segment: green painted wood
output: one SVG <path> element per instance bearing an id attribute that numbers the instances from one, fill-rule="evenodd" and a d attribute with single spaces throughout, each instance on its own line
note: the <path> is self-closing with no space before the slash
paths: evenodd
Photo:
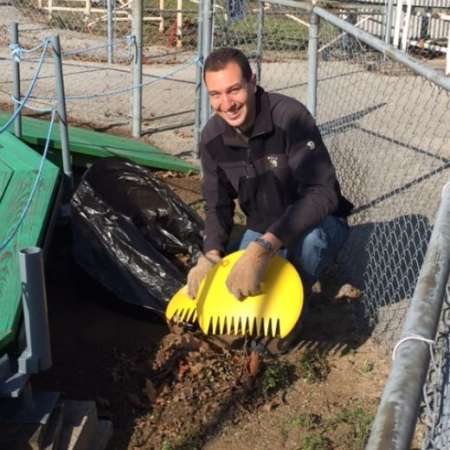
<path id="1" fill-rule="evenodd" d="M 18 251 L 23 248 L 39 245 L 42 241 L 47 219 L 52 207 L 52 201 L 56 192 L 59 174 L 59 169 L 47 160 L 44 165 L 39 183 L 28 213 L 14 238 L 6 248 L 0 252 L 0 354 L 6 345 L 14 338 L 21 310 L 20 277 L 18 259 Z M 5 132 L 0 135 L 0 157 L 3 164 L 13 170 L 0 202 L 0 245 L 2 245 L 6 238 L 15 227 L 32 189 L 33 183 L 37 174 L 41 158 L 39 154 L 9 133 Z"/>
<path id="2" fill-rule="evenodd" d="M 8 165 L 3 162 L 1 158 L 1 151 L 0 154 L 0 202 L 2 198 L 4 193 L 5 192 L 13 173 L 13 169 Z"/>
<path id="3" fill-rule="evenodd" d="M 197 171 L 196 167 L 176 157 L 167 154 L 156 148 L 143 143 L 139 141 L 116 136 L 110 134 L 97 132 L 81 128 L 69 126 L 69 143 L 71 153 L 77 153 L 94 157 L 106 157 L 116 156 L 128 159 L 139 164 L 159 169 L 173 170 L 182 172 Z M 23 133 L 22 137 L 23 141 L 30 145 L 43 147 L 45 145 L 48 129 L 48 121 L 27 117 L 23 117 L 22 121 Z M 51 136 L 51 148 L 61 150 L 61 146 L 59 124 L 56 123 Z M 8 113 L 0 112 L 0 126 L 4 124 L 11 115 Z M 8 130 L 12 131 L 13 124 Z"/>

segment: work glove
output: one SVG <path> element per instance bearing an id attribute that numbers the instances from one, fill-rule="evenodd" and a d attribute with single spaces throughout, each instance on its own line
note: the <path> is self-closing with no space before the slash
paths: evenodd
<path id="1" fill-rule="evenodd" d="M 199 258 L 196 264 L 189 272 L 187 278 L 188 294 L 191 298 L 195 298 L 198 292 L 199 287 L 201 282 L 206 275 L 213 266 L 217 263 L 221 261 L 220 256 L 215 254 L 209 254 L 206 256 L 202 254 Z"/>
<path id="2" fill-rule="evenodd" d="M 273 254 L 256 242 L 252 242 L 248 246 L 240 258 L 236 261 L 229 274 L 225 283 L 229 291 L 239 300 L 250 295 L 254 295 L 260 292 L 261 288 L 261 283 L 272 255 Z"/>

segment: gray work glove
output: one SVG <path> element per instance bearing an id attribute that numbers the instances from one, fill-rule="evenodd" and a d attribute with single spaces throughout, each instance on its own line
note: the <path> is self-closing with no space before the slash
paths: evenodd
<path id="1" fill-rule="evenodd" d="M 203 279 L 212 267 L 216 264 L 221 261 L 221 257 L 216 254 L 208 254 L 206 255 L 201 255 L 198 260 L 196 264 L 189 272 L 187 277 L 188 295 L 192 298 L 196 298 L 200 284 Z"/>
<path id="2" fill-rule="evenodd" d="M 254 295 L 259 293 L 261 289 L 261 283 L 265 273 L 272 254 L 256 242 L 252 242 L 248 246 L 240 258 L 236 261 L 229 274 L 226 281 L 226 285 L 229 291 L 239 300 L 250 295 Z"/>

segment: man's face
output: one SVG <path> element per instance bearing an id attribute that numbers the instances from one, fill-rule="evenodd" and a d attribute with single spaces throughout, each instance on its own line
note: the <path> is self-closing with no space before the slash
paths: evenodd
<path id="1" fill-rule="evenodd" d="M 215 114 L 219 115 L 226 122 L 233 127 L 245 129 L 250 125 L 253 120 L 255 99 L 256 84 L 254 74 L 250 81 L 246 81 L 243 76 L 240 68 L 235 62 L 229 62 L 222 70 L 216 71 L 207 71 L 205 75 L 205 81 L 210 101 L 211 106 Z"/>

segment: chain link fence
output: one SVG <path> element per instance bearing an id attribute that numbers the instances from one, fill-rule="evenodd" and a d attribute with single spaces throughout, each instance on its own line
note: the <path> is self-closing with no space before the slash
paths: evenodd
<path id="1" fill-rule="evenodd" d="M 80 39 L 90 39 L 98 45 L 103 44 L 104 48 L 89 55 L 83 55 L 83 59 L 99 62 L 104 62 L 108 60 L 108 47 L 113 47 L 113 56 L 116 61 L 121 62 L 126 61 L 126 55 L 116 41 L 124 38 L 132 33 L 133 0 L 88 0 L 84 1 L 64 0 L 18 0 L 13 3 L 20 17 L 19 22 L 33 24 L 35 29 L 72 32 L 70 36 L 74 37 L 78 35 Z M 144 47 L 163 47 L 163 53 L 179 53 L 180 49 L 196 49 L 196 33 L 198 4 L 190 1 L 174 0 L 145 0 L 143 6 L 144 38 Z M 33 41 L 33 36 L 27 36 L 28 40 Z M 42 35 L 35 38 L 40 39 Z"/>
<path id="2" fill-rule="evenodd" d="M 350 220 L 353 232 L 340 258 L 340 279 L 362 288 L 364 311 L 360 326 L 373 328 L 373 336 L 389 350 L 395 342 L 421 267 L 439 201 L 439 192 L 450 173 L 448 146 L 450 135 L 450 97 L 448 92 L 334 26 L 322 19 L 319 27 L 317 105 L 316 119 L 334 162 L 344 192 L 357 206 Z M 241 47 L 252 60 L 262 86 L 269 91 L 277 91 L 307 103 L 308 62 L 307 58 L 309 14 L 299 8 L 271 3 L 245 2 L 233 21 L 225 4 L 219 0 L 214 7 L 214 47 L 229 45 Z"/>
<path id="3" fill-rule="evenodd" d="M 421 419 L 426 424 L 426 431 L 423 442 L 422 450 L 429 450 L 444 449 L 448 448 L 448 443 L 450 439 L 450 403 L 449 399 L 450 377 L 449 365 L 450 355 L 450 281 L 447 285 L 438 332 L 434 344 L 431 348 L 432 355 L 431 362 L 426 384 L 424 390 L 424 401 Z"/>
<path id="4" fill-rule="evenodd" d="M 319 57 L 317 109 L 317 119 L 338 171 L 343 190 L 357 206 L 351 218 L 352 234 L 340 261 L 346 278 L 363 289 L 365 311 L 370 323 L 375 327 L 373 335 L 379 339 L 386 348 L 391 348 L 397 337 L 421 267 L 439 201 L 439 194 L 450 173 L 448 146 L 450 135 L 449 93 L 442 88 L 415 74 L 405 66 L 395 62 L 328 23 L 322 23 L 319 44 Z"/>
<path id="5" fill-rule="evenodd" d="M 105 13 L 105 2 L 96 3 L 97 10 L 103 8 L 103 12 L 95 12 L 93 7 L 90 17 L 82 9 L 66 11 L 54 10 L 50 19 L 46 8 L 47 2 L 42 2 L 39 9 L 36 3 L 21 1 L 12 6 L 2 6 L 3 17 L 0 21 L 0 39 L 4 48 L 0 56 L 5 69 L 0 76 L 0 101 L 6 109 L 10 108 L 12 88 L 11 75 L 8 64 L 12 56 L 7 49 L 11 41 L 9 26 L 11 22 L 19 22 L 19 43 L 21 48 L 30 49 L 38 45 L 48 36 L 59 34 L 63 54 L 66 100 L 68 117 L 72 125 L 84 126 L 101 131 L 109 131 L 121 134 L 130 134 L 133 92 L 142 88 L 142 132 L 150 143 L 172 153 L 183 153 L 192 155 L 192 128 L 194 120 L 195 74 L 197 36 L 197 3 L 184 2 L 191 9 L 176 9 L 181 2 L 165 2 L 163 10 L 159 9 L 161 3 L 154 1 L 145 3 L 143 13 L 142 86 L 132 76 L 136 47 L 131 24 L 131 3 L 119 10 L 126 14 L 118 13 L 113 16 L 113 39 L 108 41 Z M 31 102 L 27 104 L 27 114 L 49 118 L 38 109 L 46 109 L 53 101 L 53 66 L 47 62 L 41 73 Z M 21 55 L 21 85 L 26 87 L 36 62 L 32 56 Z M 107 62 L 112 55 L 113 65 Z M 66 2 L 69 7 L 74 2 Z M 155 17 L 159 20 L 146 20 Z"/>
<path id="6" fill-rule="evenodd" d="M 229 46 L 235 46 L 241 48 L 251 59 L 260 84 L 264 86 L 267 90 L 281 92 L 299 99 L 304 98 L 307 79 L 306 62 L 308 42 L 308 13 L 297 8 L 270 3 L 252 2 L 244 2 L 240 15 L 235 12 L 236 18 L 227 10 L 226 2 L 219 0 L 214 6 L 214 47 Z"/>

